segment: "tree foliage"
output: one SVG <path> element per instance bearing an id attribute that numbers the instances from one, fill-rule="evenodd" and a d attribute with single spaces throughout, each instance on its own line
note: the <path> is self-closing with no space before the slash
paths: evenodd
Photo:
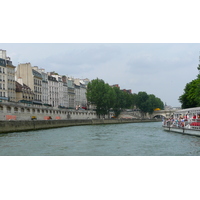
<path id="1" fill-rule="evenodd" d="M 182 107 L 183 109 L 188 108 L 196 107 L 200 106 L 200 77 L 198 74 L 197 79 L 190 81 L 192 82 L 187 83 L 184 89 L 184 93 L 179 98 L 179 100 L 182 105 Z"/>
<path id="2" fill-rule="evenodd" d="M 143 114 L 144 116 L 147 113 L 152 114 L 156 108 L 164 109 L 164 103 L 159 99 L 161 98 L 157 98 L 155 95 L 151 94 L 149 95 L 145 92 L 139 92 L 137 95 L 136 99 L 135 103 L 136 101 L 136 107 L 140 109 L 140 110 Z"/>
<path id="3" fill-rule="evenodd" d="M 113 92 L 108 84 L 104 84 L 106 83 L 102 80 L 100 79 L 97 79 L 93 80 L 89 83 L 88 83 L 86 95 L 88 102 L 89 102 L 96 105 L 96 111 L 98 116 L 108 114 L 109 111 L 114 102 L 115 97 Z"/>
<path id="4" fill-rule="evenodd" d="M 96 112 L 99 117 L 102 116 L 109 114 L 110 110 L 114 111 L 116 118 L 120 114 L 123 109 L 130 108 L 139 108 L 143 114 L 149 113 L 152 114 L 155 108 L 158 108 L 163 109 L 164 105 L 162 101 L 154 95 L 152 94 L 149 95 L 145 92 L 140 92 L 137 94 L 131 94 L 119 89 L 118 87 L 112 87 L 110 86 L 102 80 L 100 79 L 96 79 L 91 81 L 88 85 L 86 95 L 88 101 L 92 104 L 96 105 Z"/>

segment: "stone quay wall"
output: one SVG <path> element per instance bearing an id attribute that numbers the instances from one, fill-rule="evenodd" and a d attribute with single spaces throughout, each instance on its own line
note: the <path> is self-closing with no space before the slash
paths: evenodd
<path id="1" fill-rule="evenodd" d="M 108 124 L 112 124 L 131 123 L 137 123 L 142 122 L 140 123 L 149 122 L 155 122 L 159 120 L 147 119 L 142 119 L 144 120 L 138 119 L 86 119 L 78 120 L 80 119 L 72 120 L 74 119 L 70 119 L 68 120 L 24 120 L 16 121 L 12 120 L 8 121 L 0 121 L 0 133 L 16 132 L 29 131 L 44 129 L 56 128 L 73 126 L 92 125 Z"/>
<path id="2" fill-rule="evenodd" d="M 29 105 L 21 103 L 14 103 L 10 102 L 8 103 L 0 103 L 0 120 L 31 120 L 32 118 L 33 117 L 38 119 L 36 120 L 46 120 L 50 117 L 54 120 L 76 119 L 96 119 L 98 118 L 95 111 L 89 110 L 83 110 L 63 109 L 53 107 L 49 107 L 38 105 Z M 111 112 L 110 117 L 114 116 Z M 106 118 L 108 117 L 107 115 Z"/>

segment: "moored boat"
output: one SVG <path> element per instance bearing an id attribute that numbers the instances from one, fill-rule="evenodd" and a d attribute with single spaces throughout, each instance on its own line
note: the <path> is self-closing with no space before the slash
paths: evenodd
<path id="1" fill-rule="evenodd" d="M 175 111 L 171 117 L 167 119 L 163 120 L 163 125 L 164 130 L 169 131 L 186 134 L 200 136 L 200 107 L 195 107 L 197 108 L 191 108 L 179 110 Z"/>

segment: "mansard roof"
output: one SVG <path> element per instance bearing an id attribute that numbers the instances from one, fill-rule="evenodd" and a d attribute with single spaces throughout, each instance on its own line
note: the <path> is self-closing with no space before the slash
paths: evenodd
<path id="1" fill-rule="evenodd" d="M 6 67 L 6 63 L 5 59 L 0 58 L 0 66 Z"/>
<path id="2" fill-rule="evenodd" d="M 37 71 L 33 69 L 32 68 L 32 72 L 35 77 L 42 79 L 42 77 L 41 73 L 40 73 Z"/>

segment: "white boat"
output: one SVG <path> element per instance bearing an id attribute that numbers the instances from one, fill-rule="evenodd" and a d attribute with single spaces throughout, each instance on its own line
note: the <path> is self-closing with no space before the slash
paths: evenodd
<path id="1" fill-rule="evenodd" d="M 192 135 L 200 136 L 200 107 L 195 107 L 197 108 L 191 108 L 179 110 L 174 112 L 171 118 L 163 120 L 163 125 L 162 125 L 165 131 L 169 131 L 174 132 L 185 134 Z"/>

